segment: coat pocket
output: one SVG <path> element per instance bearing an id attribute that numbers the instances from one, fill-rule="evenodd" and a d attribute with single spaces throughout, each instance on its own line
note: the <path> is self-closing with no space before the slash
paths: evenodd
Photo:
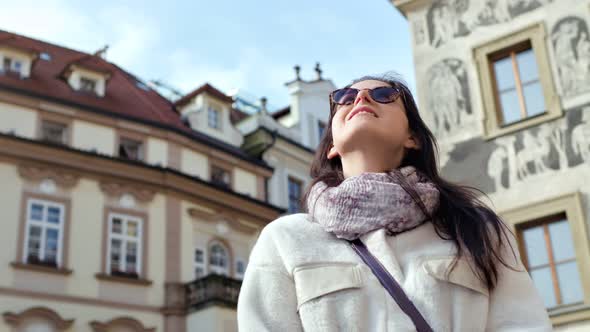
<path id="1" fill-rule="evenodd" d="M 452 266 L 454 258 L 452 255 L 448 257 L 432 258 L 426 259 L 423 263 L 423 267 L 426 272 L 433 277 L 439 280 L 447 282 L 467 288 L 489 297 L 489 292 L 487 288 L 475 274 L 471 269 L 468 262 L 464 259 L 459 259 L 454 267 Z M 453 270 L 449 273 L 447 272 L 453 267 Z"/>
<path id="2" fill-rule="evenodd" d="M 313 299 L 321 297 L 325 295 L 343 290 L 362 287 L 362 280 L 359 266 L 357 264 L 335 263 L 328 263 L 324 264 L 315 264 L 311 266 L 304 266 L 295 268 L 293 272 L 297 297 L 297 311 L 301 305 Z"/>

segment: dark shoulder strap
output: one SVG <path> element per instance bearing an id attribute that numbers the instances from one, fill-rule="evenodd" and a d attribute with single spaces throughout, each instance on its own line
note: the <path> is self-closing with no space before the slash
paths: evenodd
<path id="1" fill-rule="evenodd" d="M 412 320 L 418 332 L 432 332 L 431 328 L 415 306 L 407 296 L 401 287 L 391 275 L 368 250 L 366 246 L 358 238 L 349 242 L 354 250 L 369 267 L 380 282 L 400 307 Z"/>

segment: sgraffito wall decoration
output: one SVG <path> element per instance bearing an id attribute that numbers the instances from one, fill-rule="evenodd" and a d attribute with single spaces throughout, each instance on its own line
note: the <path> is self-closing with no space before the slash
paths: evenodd
<path id="1" fill-rule="evenodd" d="M 437 0 L 429 8 L 426 15 L 430 46 L 438 47 L 448 42 L 454 38 L 468 35 L 479 26 L 486 26 L 506 22 L 518 16 L 538 8 L 552 1 L 553 0 Z"/>
<path id="2" fill-rule="evenodd" d="M 447 135 L 461 126 L 465 121 L 466 116 L 472 114 L 467 72 L 464 64 L 461 60 L 451 58 L 442 60 L 431 67 L 427 72 L 427 87 L 426 91 L 429 91 L 426 97 L 427 101 L 427 108 L 434 118 L 434 130 L 437 135 L 443 136 Z"/>
<path id="3" fill-rule="evenodd" d="M 451 180 L 469 184 L 489 193 L 510 189 L 515 184 L 533 179 L 549 172 L 553 172 L 575 167 L 581 164 L 590 164 L 590 105 L 566 111 L 566 116 L 552 122 L 545 123 L 533 128 L 523 130 L 513 135 L 505 136 L 489 141 L 478 138 L 462 142 L 455 145 L 449 155 L 448 159 L 441 172 Z"/>
<path id="4" fill-rule="evenodd" d="M 553 28 L 551 34 L 551 38 L 555 54 L 555 59 L 564 96 L 576 95 L 582 92 L 590 91 L 590 39 L 587 25 L 585 21 L 579 17 L 569 16 L 557 22 Z"/>

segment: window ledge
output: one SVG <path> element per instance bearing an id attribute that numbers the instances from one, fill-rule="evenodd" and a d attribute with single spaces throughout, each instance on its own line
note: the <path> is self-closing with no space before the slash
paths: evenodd
<path id="1" fill-rule="evenodd" d="M 104 281 L 118 282 L 141 286 L 148 286 L 152 284 L 152 281 L 147 279 L 139 278 L 137 279 L 124 277 L 114 276 L 104 273 L 98 273 L 96 274 L 95 275 L 96 279 Z"/>
<path id="2" fill-rule="evenodd" d="M 72 272 L 72 270 L 66 268 L 60 267 L 52 267 L 40 265 L 24 263 L 20 262 L 11 262 L 10 264 L 13 268 L 23 270 L 47 273 L 62 275 L 70 275 Z"/>
<path id="3" fill-rule="evenodd" d="M 562 325 L 575 322 L 580 321 L 590 320 L 590 305 L 586 304 L 578 304 L 549 310 L 549 315 L 552 322 L 554 326 Z"/>
<path id="4" fill-rule="evenodd" d="M 487 127 L 486 132 L 483 137 L 485 140 L 489 140 L 493 139 L 510 134 L 514 134 L 515 133 L 534 126 L 537 126 L 543 123 L 552 121 L 562 117 L 564 114 L 560 109 L 559 112 L 552 112 L 522 120 L 517 122 L 513 124 L 506 125 L 505 127 L 498 127 L 491 129 Z"/>

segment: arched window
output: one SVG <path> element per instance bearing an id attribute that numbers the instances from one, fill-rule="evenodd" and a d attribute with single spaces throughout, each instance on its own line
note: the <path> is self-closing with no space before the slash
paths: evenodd
<path id="1" fill-rule="evenodd" d="M 227 248 L 222 244 L 217 241 L 211 244 L 209 252 L 209 269 L 211 273 L 229 276 L 229 256 Z"/>

